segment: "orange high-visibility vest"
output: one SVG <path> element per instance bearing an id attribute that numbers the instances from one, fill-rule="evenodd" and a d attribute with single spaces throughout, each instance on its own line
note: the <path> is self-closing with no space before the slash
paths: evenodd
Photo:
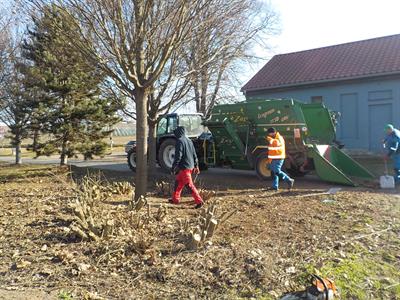
<path id="1" fill-rule="evenodd" d="M 268 147 L 268 159 L 284 159 L 286 158 L 285 147 L 285 142 L 282 136 L 277 132 L 275 138 L 274 138 L 267 136 L 266 138 L 269 144 Z"/>

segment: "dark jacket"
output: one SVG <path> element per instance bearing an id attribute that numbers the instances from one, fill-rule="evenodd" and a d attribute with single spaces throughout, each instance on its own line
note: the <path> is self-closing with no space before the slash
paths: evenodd
<path id="1" fill-rule="evenodd" d="M 179 170 L 192 169 L 198 166 L 198 160 L 194 145 L 190 139 L 185 136 L 185 131 L 184 127 L 180 126 L 174 130 L 174 134 L 177 139 L 176 143 L 175 152 L 175 156 L 174 161 L 172 166 L 172 170 L 175 174 Z"/>

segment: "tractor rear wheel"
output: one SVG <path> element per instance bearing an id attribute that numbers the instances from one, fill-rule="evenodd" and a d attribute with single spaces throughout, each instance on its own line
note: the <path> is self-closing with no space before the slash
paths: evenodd
<path id="1" fill-rule="evenodd" d="M 269 168 L 269 166 L 268 157 L 266 153 L 261 153 L 256 157 L 255 162 L 255 170 L 257 174 L 258 177 L 262 180 L 266 180 L 271 178 L 271 171 Z"/>
<path id="2" fill-rule="evenodd" d="M 132 148 L 127 154 L 127 159 L 129 168 L 134 172 L 136 172 L 136 153 Z"/>
<path id="3" fill-rule="evenodd" d="M 168 172 L 171 170 L 172 166 L 175 156 L 175 148 L 176 140 L 170 138 L 163 141 L 159 149 L 158 156 L 158 160 L 159 164 L 164 171 Z"/>

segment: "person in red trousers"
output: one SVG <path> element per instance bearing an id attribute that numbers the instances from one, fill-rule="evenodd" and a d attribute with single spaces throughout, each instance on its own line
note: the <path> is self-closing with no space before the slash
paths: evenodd
<path id="1" fill-rule="evenodd" d="M 171 173 L 176 175 L 175 188 L 174 192 L 171 199 L 168 201 L 173 204 L 179 204 L 182 190 L 187 185 L 191 191 L 196 205 L 195 208 L 199 208 L 203 206 L 203 201 L 200 195 L 193 182 L 192 177 L 192 173 L 196 174 L 200 173 L 198 166 L 198 160 L 196 152 L 193 143 L 190 139 L 186 137 L 185 132 L 185 127 L 179 126 L 174 130 L 174 134 L 176 138 L 175 155 L 174 161 L 172 166 Z"/>

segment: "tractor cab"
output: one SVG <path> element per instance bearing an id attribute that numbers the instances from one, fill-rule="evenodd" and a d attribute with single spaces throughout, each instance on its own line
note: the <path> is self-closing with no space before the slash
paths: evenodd
<path id="1" fill-rule="evenodd" d="M 179 126 L 185 127 L 186 135 L 190 138 L 196 138 L 201 135 L 204 131 L 204 127 L 202 124 L 202 114 L 182 114 L 173 113 L 165 115 L 159 122 L 157 129 L 157 137 L 160 138 L 173 135 L 173 131 Z"/>
<path id="2" fill-rule="evenodd" d="M 206 136 L 203 124 L 202 114 L 198 113 L 186 114 L 171 113 L 162 117 L 158 123 L 156 132 L 157 140 L 157 161 L 163 170 L 168 171 L 171 169 L 175 154 L 175 147 L 176 139 L 173 132 L 178 126 L 185 126 L 186 136 L 192 140 L 199 155 L 203 153 L 202 149 L 203 141 L 209 134 Z M 136 141 L 131 141 L 126 145 L 125 150 L 127 154 L 128 164 L 130 168 L 134 171 L 136 170 Z"/>
<path id="3" fill-rule="evenodd" d="M 174 160 L 175 152 L 175 143 L 176 141 L 173 132 L 178 126 L 182 126 L 185 128 L 186 136 L 192 140 L 196 148 L 199 143 L 199 138 L 204 132 L 202 114 L 197 113 L 193 114 L 182 114 L 173 113 L 165 115 L 159 122 L 157 129 L 157 160 L 162 169 L 166 170 L 170 170 L 171 167 Z"/>

